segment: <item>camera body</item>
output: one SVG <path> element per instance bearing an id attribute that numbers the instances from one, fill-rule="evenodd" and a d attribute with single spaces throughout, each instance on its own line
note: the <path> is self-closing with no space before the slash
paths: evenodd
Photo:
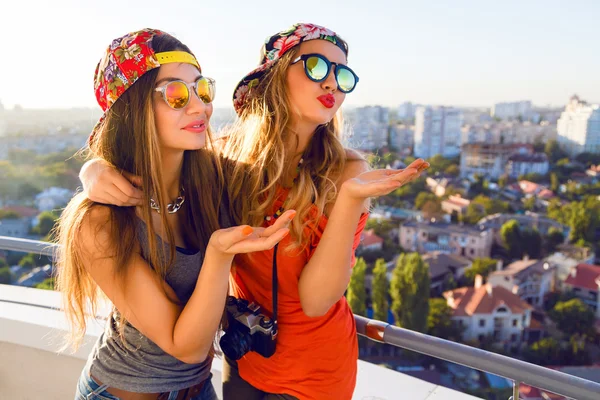
<path id="1" fill-rule="evenodd" d="M 228 296 L 226 303 L 228 326 L 225 333 L 220 340 L 220 346 L 224 354 L 229 358 L 233 360 L 238 360 L 249 351 L 254 351 L 267 359 L 274 354 L 276 349 L 276 344 L 277 330 L 274 321 L 270 318 L 262 313 L 262 309 L 259 305 L 244 299 L 238 299 L 232 296 Z"/>

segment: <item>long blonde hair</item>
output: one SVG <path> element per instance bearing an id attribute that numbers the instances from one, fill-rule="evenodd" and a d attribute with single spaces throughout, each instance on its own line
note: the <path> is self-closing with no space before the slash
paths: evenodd
<path id="1" fill-rule="evenodd" d="M 141 176 L 143 183 L 143 197 L 140 215 L 146 226 L 149 248 L 149 263 L 163 279 L 174 261 L 176 252 L 174 235 L 167 222 L 166 213 L 160 213 L 162 232 L 154 232 L 152 221 L 152 211 L 149 205 L 151 195 L 161 206 L 169 202 L 163 195 L 164 181 L 161 172 L 161 156 L 153 110 L 152 95 L 158 73 L 158 68 L 146 73 L 117 100 L 108 111 L 105 120 L 89 145 L 89 157 L 102 159 L 119 169 Z M 105 256 L 114 259 L 116 277 L 124 284 L 129 261 L 138 244 L 137 235 L 138 218 L 135 207 L 103 206 L 93 202 L 80 193 L 72 199 L 62 214 L 55 235 L 60 245 L 56 261 L 57 271 L 57 289 L 61 291 L 66 315 L 71 327 L 67 345 L 71 343 L 74 349 L 78 348 L 85 334 L 87 316 L 96 316 L 98 304 L 98 287 L 84 266 L 83 244 L 80 239 L 82 223 L 94 207 L 108 207 L 111 215 L 107 223 L 110 228 L 112 253 Z M 212 150 L 211 132 L 207 131 L 207 149 L 191 151 L 185 151 L 180 181 L 185 190 L 186 199 L 181 211 L 187 216 L 181 220 L 186 246 L 193 249 L 200 249 L 206 246 L 212 232 L 219 228 L 218 213 L 223 185 L 223 179 L 220 163 Z M 164 34 L 153 38 L 153 47 L 156 52 L 179 50 L 190 52 L 189 48 L 171 36 Z M 168 258 L 163 247 L 157 242 L 157 233 L 169 244 Z M 121 316 L 119 327 L 122 335 L 126 320 Z"/>
<path id="2" fill-rule="evenodd" d="M 231 205 L 231 212 L 238 223 L 257 225 L 262 225 L 264 216 L 269 214 L 275 200 L 277 185 L 292 166 L 287 161 L 294 155 L 286 153 L 286 144 L 299 138 L 289 129 L 294 106 L 290 103 L 286 77 L 287 69 L 299 49 L 295 48 L 288 51 L 262 80 L 258 86 L 252 89 L 252 93 L 238 120 L 224 131 L 223 155 L 226 159 L 226 174 Z M 343 119 L 339 111 L 332 121 L 318 127 L 303 154 L 303 162 L 297 179 L 289 193 L 286 208 L 297 210 L 297 215 L 290 227 L 294 240 L 293 247 L 305 247 L 308 243 L 304 235 L 305 228 L 313 224 L 323 213 L 326 205 L 334 200 L 337 195 L 336 182 L 343 171 L 347 160 L 347 153 L 342 143 Z M 313 203 L 318 209 L 317 215 L 312 218 L 308 218 Z"/>

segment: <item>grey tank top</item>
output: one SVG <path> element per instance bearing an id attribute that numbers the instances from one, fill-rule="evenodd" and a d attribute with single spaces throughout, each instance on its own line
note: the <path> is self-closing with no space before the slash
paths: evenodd
<path id="1" fill-rule="evenodd" d="M 110 387 L 137 393 L 159 393 L 180 390 L 200 383 L 209 377 L 212 361 L 211 357 L 198 364 L 187 364 L 168 354 L 134 327 L 127 323 L 124 330 L 124 340 L 119 335 L 118 329 L 119 313 L 115 309 L 108 320 L 104 331 L 97 341 L 88 359 L 86 367 L 93 376 Z M 186 304 L 194 290 L 204 257 L 204 248 L 195 254 L 178 247 L 174 264 L 166 276 L 166 281 L 174 290 L 181 301 Z M 148 258 L 149 251 L 146 226 L 143 221 L 139 220 L 137 234 L 141 247 L 143 257 Z M 157 241 L 161 242 L 157 235 Z"/>

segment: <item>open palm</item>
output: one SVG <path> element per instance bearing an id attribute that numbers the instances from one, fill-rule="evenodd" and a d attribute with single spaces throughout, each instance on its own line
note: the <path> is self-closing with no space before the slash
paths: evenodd
<path id="1" fill-rule="evenodd" d="M 344 184 L 346 192 L 351 196 L 357 198 L 377 197 L 389 194 L 394 190 L 412 181 L 420 176 L 421 172 L 428 168 L 430 164 L 420 159 L 410 164 L 407 168 L 402 170 L 382 169 L 367 171 L 345 182 Z"/>

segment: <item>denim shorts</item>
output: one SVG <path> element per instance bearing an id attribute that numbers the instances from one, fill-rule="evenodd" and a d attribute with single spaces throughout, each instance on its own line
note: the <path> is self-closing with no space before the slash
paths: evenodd
<path id="1" fill-rule="evenodd" d="M 104 384 L 100 386 L 90 375 L 86 367 L 83 371 L 78 382 L 76 392 L 74 399 L 77 400 L 120 400 L 120 398 L 108 393 L 109 386 Z M 217 396 L 211 381 L 212 375 L 211 373 L 208 380 L 202 389 L 202 392 L 197 396 L 192 399 L 194 400 L 218 400 Z M 173 391 L 169 393 L 168 400 L 176 400 L 179 391 Z"/>

